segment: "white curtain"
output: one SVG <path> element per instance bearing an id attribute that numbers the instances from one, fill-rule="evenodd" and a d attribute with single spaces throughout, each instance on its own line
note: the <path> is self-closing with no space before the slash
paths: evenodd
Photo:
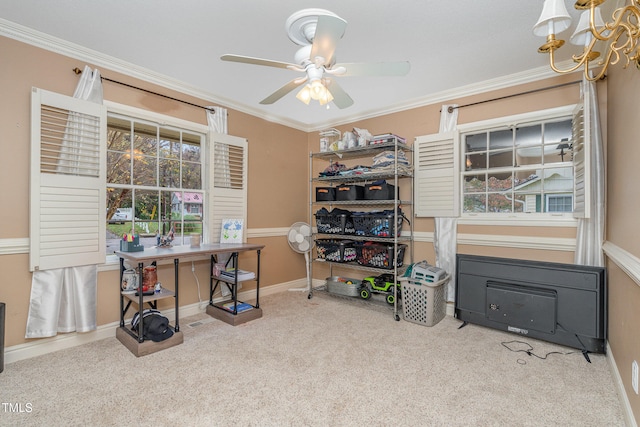
<path id="1" fill-rule="evenodd" d="M 231 186 L 231 175 L 229 161 L 229 148 L 227 144 L 218 144 L 211 140 L 214 156 L 213 171 L 215 178 L 215 186 L 227 188 Z M 227 115 L 227 109 L 222 107 L 212 106 L 208 106 L 206 111 L 209 130 L 217 133 L 228 134 Z M 231 253 L 221 253 L 216 256 L 219 263 L 227 263 L 231 256 Z M 231 293 L 227 286 L 221 286 L 221 292 L 223 297 L 228 297 Z M 237 283 L 237 290 L 242 289 L 242 282 Z"/>
<path id="2" fill-rule="evenodd" d="M 212 145 L 211 147 L 214 151 L 214 157 L 213 169 L 215 185 L 218 187 L 230 188 L 231 184 L 231 175 L 229 161 L 229 148 L 227 144 L 221 144 L 211 141 Z M 212 132 L 227 134 L 227 109 L 220 107 L 207 107 L 207 117 L 209 129 Z"/>
<path id="3" fill-rule="evenodd" d="M 63 333 L 74 332 L 87 332 L 96 329 L 97 265 L 84 266 L 38 271 L 33 272 L 29 310 L 25 338 L 39 338 L 55 336 L 59 332 Z M 84 130 L 81 122 L 76 129 L 69 129 L 63 141 L 62 153 L 57 171 L 64 173 L 87 175 L 98 175 L 98 171 L 79 170 L 74 163 L 78 156 L 82 156 L 82 139 L 71 138 L 70 134 L 81 136 Z M 103 103 L 103 94 L 100 73 L 86 65 L 73 97 L 98 103 Z"/>
<path id="4" fill-rule="evenodd" d="M 591 118 L 585 125 L 590 127 L 589 131 L 584 134 L 591 138 L 589 142 L 591 159 L 590 184 L 591 189 L 590 206 L 590 218 L 579 218 L 576 239 L 575 263 L 581 265 L 604 266 L 604 259 L 602 247 L 604 239 L 605 193 L 605 169 L 602 137 L 596 88 L 596 83 L 583 78 L 581 86 L 585 115 Z"/>
<path id="5" fill-rule="evenodd" d="M 226 134 L 228 133 L 227 122 L 227 109 L 222 107 L 212 106 L 208 106 L 206 111 L 209 128 L 213 131 L 219 133 Z"/>
<path id="6" fill-rule="evenodd" d="M 451 278 L 447 286 L 447 301 L 455 301 L 455 274 L 457 246 L 456 231 L 457 233 L 457 218 L 454 217 L 450 218 L 434 218 L 434 246 L 436 257 L 436 266 L 442 268 L 449 274 Z M 441 111 L 441 116 L 439 133 L 449 132 L 455 130 L 457 126 L 458 110 L 456 103 L 451 105 L 443 105 Z"/>

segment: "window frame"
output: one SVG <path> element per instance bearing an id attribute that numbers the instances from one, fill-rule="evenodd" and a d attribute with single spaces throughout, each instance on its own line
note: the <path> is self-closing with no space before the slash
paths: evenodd
<path id="1" fill-rule="evenodd" d="M 202 192 L 205 198 L 205 205 L 210 196 L 207 184 L 209 173 L 209 134 L 210 130 L 208 126 L 194 122 L 130 106 L 109 101 L 105 101 L 104 104 L 107 109 L 107 117 L 114 115 L 124 116 L 133 120 L 137 120 L 154 123 L 159 126 L 177 128 L 187 131 L 204 135 L 201 148 L 202 182 Z M 114 253 L 106 254 L 105 264 L 109 264 L 118 263 L 118 258 Z M 203 230 L 211 226 L 207 223 L 212 219 L 208 215 L 204 215 L 203 222 Z M 105 189 L 114 185 L 109 183 L 105 183 Z M 203 203 L 203 214 L 208 212 Z M 189 189 L 183 189 L 184 192 Z"/>
<path id="2" fill-rule="evenodd" d="M 501 128 L 509 128 L 541 122 L 556 121 L 564 118 L 573 119 L 577 104 L 571 104 L 564 106 L 530 112 L 509 116 L 501 117 L 458 125 L 457 130 L 459 137 L 457 141 L 459 152 L 457 160 L 461 166 L 459 170 L 458 194 L 456 196 L 461 207 L 463 206 L 464 198 L 463 192 L 465 168 L 461 165 L 465 164 L 464 135 L 469 134 L 489 131 Z M 573 212 L 514 212 L 506 213 L 486 212 L 482 213 L 464 212 L 460 209 L 458 223 L 473 225 L 495 225 L 499 223 L 509 225 L 532 225 L 575 226 L 577 222 Z M 574 199 L 576 194 L 571 194 Z"/>

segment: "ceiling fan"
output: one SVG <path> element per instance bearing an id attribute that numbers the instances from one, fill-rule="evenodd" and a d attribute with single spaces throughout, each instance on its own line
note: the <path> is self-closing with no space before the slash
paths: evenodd
<path id="1" fill-rule="evenodd" d="M 327 10 L 314 8 L 301 10 L 291 15 L 286 21 L 285 28 L 291 41 L 300 46 L 294 57 L 295 63 L 291 63 L 231 54 L 222 55 L 220 60 L 287 69 L 305 74 L 292 80 L 261 101 L 260 104 L 272 104 L 300 86 L 306 83 L 296 97 L 307 104 L 311 99 L 318 100 L 322 106 L 332 101 L 340 109 L 350 107 L 354 101 L 335 80 L 335 76 L 402 76 L 407 74 L 410 68 L 409 61 L 362 63 L 336 63 L 335 53 L 337 42 L 343 37 L 347 24 L 346 20 Z"/>

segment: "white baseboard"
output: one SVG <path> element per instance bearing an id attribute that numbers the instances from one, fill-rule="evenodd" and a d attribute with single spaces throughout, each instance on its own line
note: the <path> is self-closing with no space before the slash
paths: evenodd
<path id="1" fill-rule="evenodd" d="M 8 364 L 57 351 L 108 338 L 115 337 L 116 329 L 120 326 L 118 321 L 100 326 L 94 331 L 83 333 L 76 333 L 60 334 L 54 337 L 37 339 L 26 343 L 5 348 L 4 357 L 4 363 Z M 260 288 L 260 297 L 286 291 L 291 288 L 296 288 L 306 286 L 306 280 L 302 279 L 276 285 Z M 205 312 L 209 300 L 179 307 L 180 319 Z M 255 299 L 256 290 L 239 292 L 238 299 L 250 301 Z M 175 318 L 175 309 L 163 310 L 163 314 L 173 322 Z M 227 298 L 218 297 L 213 302 L 220 302 Z"/>
<path id="2" fill-rule="evenodd" d="M 606 355 L 618 394 L 619 400 L 622 406 L 625 422 L 628 427 L 636 427 L 638 426 L 636 421 L 621 377 L 616 364 L 613 353 L 607 341 L 606 348 Z"/>

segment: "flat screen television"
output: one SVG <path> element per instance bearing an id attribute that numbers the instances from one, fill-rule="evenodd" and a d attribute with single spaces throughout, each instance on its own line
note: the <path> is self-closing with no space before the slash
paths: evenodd
<path id="1" fill-rule="evenodd" d="M 458 254 L 456 262 L 456 291 L 455 316 L 466 324 L 471 323 L 498 329 L 555 343 L 582 350 L 586 358 L 586 352 L 605 353 L 606 347 L 607 317 L 606 307 L 607 287 L 606 268 L 598 267 Z"/>

